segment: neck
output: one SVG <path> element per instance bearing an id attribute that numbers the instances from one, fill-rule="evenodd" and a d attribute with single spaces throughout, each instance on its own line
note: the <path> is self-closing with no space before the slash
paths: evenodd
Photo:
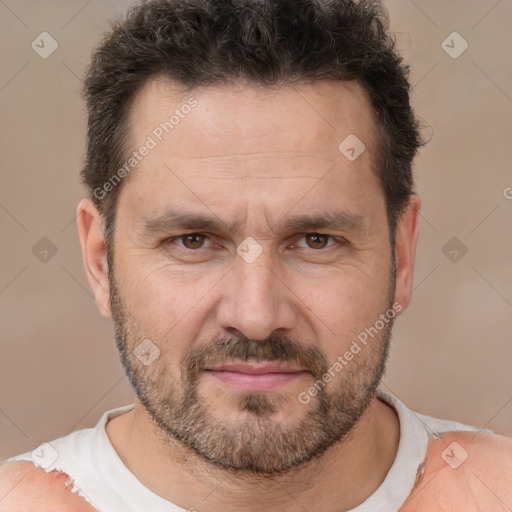
<path id="1" fill-rule="evenodd" d="M 349 510 L 360 504 L 376 490 L 383 481 L 396 456 L 399 439 L 399 421 L 393 409 L 375 397 L 358 423 L 346 438 L 332 446 L 323 454 L 308 462 L 277 476 L 232 473 L 209 463 L 176 441 L 164 440 L 138 400 L 133 410 L 110 421 L 107 425 L 107 433 L 116 451 L 125 465 L 144 485 L 155 493 L 184 509 L 206 510 L 214 512 L 236 509 L 242 512 L 254 512 L 263 509 L 283 512 L 296 511 L 299 503 L 305 510 L 344 511 Z"/>

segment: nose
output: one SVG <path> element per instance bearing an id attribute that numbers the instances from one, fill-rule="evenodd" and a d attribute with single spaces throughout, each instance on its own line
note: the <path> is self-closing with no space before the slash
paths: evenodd
<path id="1" fill-rule="evenodd" d="M 231 334 L 243 334 L 248 338 L 256 341 L 265 339 L 277 330 L 286 331 L 293 328 L 297 319 L 296 296 L 292 289 L 291 283 L 287 283 L 282 266 L 275 262 L 272 254 L 266 248 L 255 261 L 248 263 L 241 257 L 237 256 L 234 267 L 224 280 L 224 292 L 217 313 L 220 327 Z"/>

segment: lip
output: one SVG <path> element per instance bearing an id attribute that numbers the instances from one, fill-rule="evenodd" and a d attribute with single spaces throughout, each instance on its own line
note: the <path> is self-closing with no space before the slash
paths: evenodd
<path id="1" fill-rule="evenodd" d="M 207 374 L 224 384 L 239 390 L 255 392 L 265 392 L 274 390 L 282 387 L 310 373 L 300 368 L 293 368 L 288 363 L 268 362 L 262 363 L 230 363 L 214 366 L 205 370 Z"/>
<path id="2" fill-rule="evenodd" d="M 226 371 L 257 375 L 257 374 L 280 373 L 292 373 L 303 372 L 304 370 L 300 368 L 294 368 L 287 363 L 277 362 L 270 362 L 250 363 L 245 362 L 241 363 L 229 363 L 213 366 L 207 370 L 214 371 Z"/>

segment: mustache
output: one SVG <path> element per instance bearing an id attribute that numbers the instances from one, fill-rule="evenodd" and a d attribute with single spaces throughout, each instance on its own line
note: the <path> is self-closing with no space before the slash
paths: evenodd
<path id="1" fill-rule="evenodd" d="M 210 342 L 188 348 L 182 363 L 182 375 L 188 380 L 192 381 L 196 380 L 201 372 L 212 365 L 234 360 L 244 362 L 249 360 L 294 363 L 312 374 L 318 380 L 328 369 L 327 359 L 323 352 L 316 347 L 304 345 L 293 339 L 278 334 L 261 341 L 252 340 L 244 336 L 233 338 L 215 338 Z"/>

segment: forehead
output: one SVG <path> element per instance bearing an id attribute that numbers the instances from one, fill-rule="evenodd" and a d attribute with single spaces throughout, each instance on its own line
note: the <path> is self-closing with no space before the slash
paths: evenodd
<path id="1" fill-rule="evenodd" d="M 351 194 L 354 204 L 369 197 L 367 186 L 379 187 L 371 169 L 375 146 L 375 121 L 368 97 L 360 85 L 354 82 L 322 81 L 308 84 L 266 87 L 240 82 L 218 86 L 201 87 L 186 91 L 166 79 L 156 79 L 148 82 L 135 98 L 129 116 L 129 148 L 136 152 L 151 140 L 151 150 L 139 161 L 123 187 L 120 200 L 124 195 L 134 211 L 151 208 L 154 215 L 167 209 L 169 201 L 216 205 L 224 211 L 237 211 L 233 198 L 244 198 L 246 204 L 266 215 L 272 204 L 295 202 L 304 189 L 314 188 L 317 195 L 310 193 L 306 200 L 317 201 L 322 194 L 334 196 L 340 190 L 346 198 Z M 340 151 L 340 144 L 354 136 L 366 147 L 365 151 L 353 162 Z"/>
<path id="2" fill-rule="evenodd" d="M 169 145 L 174 141 L 173 155 L 177 158 L 222 156 L 223 147 L 219 146 L 219 142 L 228 141 L 234 153 L 243 154 L 245 150 L 253 150 L 255 137 L 266 144 L 262 149 L 284 151 L 294 140 L 296 150 L 306 153 L 310 147 L 316 152 L 325 150 L 330 153 L 337 149 L 340 138 L 356 132 L 368 148 L 372 146 L 375 133 L 375 120 L 367 93 L 356 81 L 319 81 L 303 84 L 266 87 L 241 81 L 217 86 L 199 87 L 188 91 L 166 79 L 151 79 L 135 97 L 129 116 L 131 140 L 135 145 L 157 129 L 161 123 L 168 123 L 174 113 L 171 131 L 162 134 Z M 180 139 L 189 135 L 192 129 L 198 139 L 193 146 L 178 143 Z M 189 109 L 187 104 L 193 97 L 198 106 Z"/>

